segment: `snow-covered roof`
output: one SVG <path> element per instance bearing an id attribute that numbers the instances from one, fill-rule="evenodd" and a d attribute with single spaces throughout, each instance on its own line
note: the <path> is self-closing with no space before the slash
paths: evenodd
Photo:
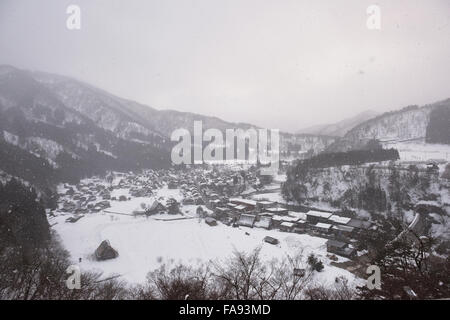
<path id="1" fill-rule="evenodd" d="M 256 217 L 255 215 L 245 214 L 241 214 L 239 220 L 238 219 L 238 224 L 245 226 L 249 226 L 252 227 L 254 223 Z"/>
<path id="2" fill-rule="evenodd" d="M 336 223 L 343 224 L 348 224 L 346 223 L 350 222 L 351 218 L 338 216 L 339 215 L 333 215 L 328 219 Z"/>
<path id="3" fill-rule="evenodd" d="M 256 206 L 256 201 L 248 199 L 238 198 L 231 198 L 229 201 L 233 203 L 245 204 L 246 205 Z"/>
<path id="4" fill-rule="evenodd" d="M 298 217 L 284 216 L 282 218 L 283 221 L 294 222 L 295 222 L 300 219 Z"/>
<path id="5" fill-rule="evenodd" d="M 274 203 L 271 201 L 265 200 L 261 200 L 263 201 L 257 201 L 258 204 L 265 205 L 270 205 Z"/>
<path id="6" fill-rule="evenodd" d="M 266 208 L 267 211 L 272 212 L 285 212 L 288 210 L 284 208 L 275 207 L 271 207 L 273 208 Z"/>
<path id="7" fill-rule="evenodd" d="M 322 228 L 320 229 L 325 229 L 329 230 L 332 226 L 331 224 L 321 223 L 320 222 L 316 224 L 315 227 Z"/>
<path id="8" fill-rule="evenodd" d="M 306 218 L 306 214 L 302 212 L 298 212 L 290 211 L 288 212 L 288 216 L 296 217 L 296 218 L 305 220 Z"/>
<path id="9" fill-rule="evenodd" d="M 283 219 L 283 217 L 282 216 L 274 215 L 272 219 L 275 221 L 282 221 Z"/>
<path id="10" fill-rule="evenodd" d="M 306 215 L 317 217 L 328 219 L 332 214 L 327 212 L 323 212 L 311 210 L 306 213 Z"/>
<path id="11" fill-rule="evenodd" d="M 296 222 L 300 218 L 287 216 L 274 215 L 272 219 L 276 221 L 292 222 Z"/>
<path id="12" fill-rule="evenodd" d="M 264 217 L 260 217 L 260 220 L 255 222 L 254 225 L 256 227 L 265 228 L 269 228 L 272 218 L 267 216 L 262 216 Z"/>
<path id="13" fill-rule="evenodd" d="M 294 224 L 290 222 L 283 222 L 282 221 L 281 226 L 288 227 L 289 227 L 289 228 L 294 226 Z"/>
<path id="14" fill-rule="evenodd" d="M 354 229 L 354 227 L 343 225 L 337 225 L 332 227 L 333 230 L 337 230 L 347 232 L 352 232 Z"/>

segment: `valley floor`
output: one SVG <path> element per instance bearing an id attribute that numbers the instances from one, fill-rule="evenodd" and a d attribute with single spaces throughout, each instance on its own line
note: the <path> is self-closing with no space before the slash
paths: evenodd
<path id="1" fill-rule="evenodd" d="M 49 221 L 58 233 L 66 249 L 70 252 L 72 260 L 84 270 L 103 272 L 105 278 L 115 275 L 131 283 L 145 283 L 147 273 L 158 268 L 164 264 L 174 265 L 180 263 L 194 266 L 201 263 L 218 262 L 230 257 L 234 250 L 249 252 L 260 246 L 262 258 L 267 261 L 301 254 L 305 269 L 307 256 L 312 252 L 324 263 L 325 269 L 319 273 L 315 273 L 314 280 L 319 283 L 332 285 L 338 276 L 344 276 L 353 285 L 361 281 L 348 271 L 332 266 L 327 256 L 326 243 L 327 239 L 302 234 L 286 233 L 274 230 L 241 227 L 235 228 L 220 223 L 216 226 L 210 226 L 196 216 L 194 205 L 182 205 L 182 215 L 172 215 L 164 214 L 147 217 L 143 216 L 133 216 L 132 211 L 149 198 L 133 198 L 126 202 L 111 201 L 111 209 L 86 215 L 75 223 L 66 223 L 65 219 L 73 215 L 64 213 L 59 213 Z M 113 260 L 97 261 L 93 258 L 93 253 L 100 243 L 107 238 L 111 244 L 119 253 L 119 257 Z M 271 236 L 280 240 L 280 244 L 274 245 L 263 242 L 264 236 Z M 162 188 L 159 195 L 170 192 L 171 196 L 177 196 L 177 190 Z M 339 256 L 339 261 L 343 262 L 348 260 Z"/>

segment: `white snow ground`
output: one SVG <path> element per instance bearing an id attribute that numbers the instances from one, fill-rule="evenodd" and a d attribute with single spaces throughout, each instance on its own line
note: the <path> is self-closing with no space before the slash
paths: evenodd
<path id="1" fill-rule="evenodd" d="M 71 215 L 61 214 L 51 219 L 50 224 L 57 222 L 53 227 L 59 234 L 65 247 L 70 253 L 74 263 L 79 264 L 82 270 L 87 270 L 103 272 L 104 277 L 120 274 L 121 278 L 131 283 L 144 283 L 148 272 L 156 269 L 164 263 L 174 264 L 180 262 L 193 266 L 230 257 L 235 249 L 241 251 L 249 252 L 262 245 L 261 253 L 264 260 L 281 259 L 287 255 L 293 256 L 304 250 L 302 255 L 306 265 L 306 257 L 312 252 L 324 262 L 325 268 L 322 272 L 316 274 L 314 280 L 324 284 L 332 284 L 337 276 L 345 276 L 351 284 L 356 280 L 355 276 L 348 271 L 329 265 L 329 260 L 326 256 L 326 239 L 304 235 L 254 228 L 234 228 L 221 224 L 214 227 L 207 226 L 204 221 L 197 218 L 188 218 L 194 214 L 194 206 L 183 206 L 181 211 L 189 211 L 184 220 L 161 221 L 155 219 L 168 218 L 167 215 L 150 217 L 137 217 L 104 213 L 90 214 L 85 216 L 76 223 L 66 223 L 65 219 Z M 96 248 L 105 239 L 109 240 L 112 246 L 118 250 L 119 257 L 112 260 L 99 262 L 93 259 L 92 255 Z M 136 198 L 131 201 L 114 203 L 110 211 L 127 210 L 131 214 L 132 209 L 140 203 L 143 199 Z M 280 239 L 280 244 L 276 246 L 263 242 L 263 238 L 268 235 Z M 78 262 L 81 257 L 83 262 Z M 339 260 L 345 261 L 344 257 Z"/>

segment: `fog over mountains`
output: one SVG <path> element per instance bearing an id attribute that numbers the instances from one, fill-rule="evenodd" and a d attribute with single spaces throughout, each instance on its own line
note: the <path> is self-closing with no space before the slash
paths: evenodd
<path id="1" fill-rule="evenodd" d="M 342 120 L 334 123 L 328 124 L 317 125 L 298 130 L 297 133 L 321 134 L 333 136 L 343 136 L 350 130 L 357 125 L 378 115 L 380 113 L 372 110 L 368 110 L 358 114 L 355 116 L 348 118 Z"/>
<path id="2" fill-rule="evenodd" d="M 60 180 L 76 179 L 108 170 L 125 170 L 166 167 L 170 165 L 171 132 L 179 127 L 192 130 L 194 120 L 202 120 L 204 129 L 215 128 L 222 130 L 237 128 L 246 129 L 257 126 L 241 123 L 231 123 L 218 118 L 171 110 L 160 110 L 115 96 L 93 86 L 67 77 L 46 73 L 21 70 L 11 66 L 0 66 L 0 129 L 1 159 L 0 170 L 28 181 L 47 185 Z M 449 143 L 445 128 L 449 121 L 446 117 L 450 104 L 450 99 L 421 108 L 413 107 L 373 117 L 374 112 L 366 112 L 333 124 L 311 128 L 300 134 L 281 133 L 281 156 L 310 151 L 316 154 L 325 150 L 339 151 L 356 148 L 371 139 L 385 140 L 425 139 L 429 130 L 437 125 L 440 137 L 431 137 L 428 142 Z M 430 116 L 439 111 L 442 116 Z"/>

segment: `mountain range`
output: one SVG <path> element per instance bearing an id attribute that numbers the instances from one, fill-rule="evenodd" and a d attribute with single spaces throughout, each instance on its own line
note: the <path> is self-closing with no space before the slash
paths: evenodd
<path id="1" fill-rule="evenodd" d="M 333 136 L 341 137 L 345 135 L 349 131 L 356 126 L 380 114 L 372 110 L 368 110 L 363 112 L 362 112 L 353 117 L 347 118 L 335 123 L 317 125 L 305 128 L 297 131 L 297 133 L 316 134 L 326 135 Z"/>
<path id="2" fill-rule="evenodd" d="M 413 105 L 405 107 L 399 110 L 387 112 L 365 121 L 357 125 L 350 130 L 341 138 L 335 141 L 332 145 L 328 146 L 326 151 L 343 151 L 361 148 L 370 140 L 377 140 L 381 142 L 416 142 L 429 143 L 450 144 L 450 99 L 445 100 L 422 106 Z"/>
<path id="3" fill-rule="evenodd" d="M 215 117 L 171 110 L 160 110 L 132 101 L 118 97 L 96 87 L 68 77 L 41 72 L 21 70 L 11 66 L 0 66 L 0 175 L 18 177 L 35 185 L 48 187 L 60 181 L 70 181 L 111 170 L 132 170 L 146 168 L 162 168 L 170 166 L 171 134 L 177 128 L 193 129 L 193 120 L 202 120 L 204 129 L 215 128 L 220 130 L 258 128 L 252 124 L 227 122 Z M 306 129 L 301 133 L 281 133 L 280 150 L 282 156 L 305 151 L 314 154 L 327 150 L 337 150 L 356 147 L 368 139 L 398 139 L 425 138 L 434 127 L 439 128 L 428 141 L 444 143 L 449 138 L 446 114 L 450 104 L 450 99 L 439 103 L 423 107 L 411 107 L 395 112 L 378 115 L 370 111 L 331 125 Z"/>

